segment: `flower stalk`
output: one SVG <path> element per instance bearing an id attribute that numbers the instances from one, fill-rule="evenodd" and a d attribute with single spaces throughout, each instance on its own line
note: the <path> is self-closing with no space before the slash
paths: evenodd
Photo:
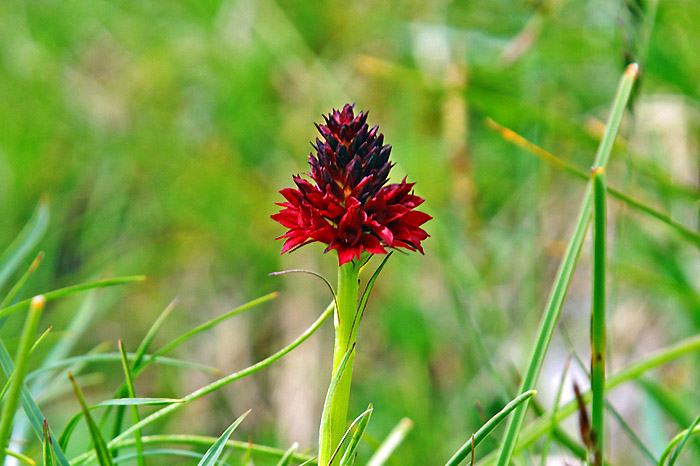
<path id="1" fill-rule="evenodd" d="M 351 261 L 340 266 L 338 270 L 337 307 L 334 320 L 335 336 L 332 373 L 334 379 L 337 375 L 345 354 L 355 346 L 357 331 L 358 317 L 359 261 Z M 324 412 L 321 421 L 321 432 L 319 440 L 319 464 L 324 466 L 330 464 L 334 466 L 339 463 L 339 456 L 333 459 L 333 463 L 329 463 L 331 454 L 338 446 L 345 431 L 352 376 L 354 357 L 354 350 L 349 356 L 330 400 L 330 409 Z M 324 426 L 330 427 L 324 430 Z"/>

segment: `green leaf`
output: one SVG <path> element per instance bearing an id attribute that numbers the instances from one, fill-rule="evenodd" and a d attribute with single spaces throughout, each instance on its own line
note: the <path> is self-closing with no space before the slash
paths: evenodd
<path id="1" fill-rule="evenodd" d="M 199 453 L 187 450 L 177 449 L 154 449 L 150 450 L 143 451 L 143 456 L 171 456 L 199 459 L 202 457 Z M 131 461 L 139 456 L 136 452 L 131 452 L 115 457 L 114 460 L 115 464 L 123 462 Z M 226 466 L 231 466 L 230 464 L 219 460 L 219 465 Z"/>
<path id="2" fill-rule="evenodd" d="M 81 407 L 82 413 L 86 420 L 90 436 L 95 447 L 98 462 L 102 466 L 113 466 L 113 462 L 111 454 L 103 437 L 98 427 L 91 416 L 86 402 L 82 392 L 78 386 L 73 376 L 69 370 L 68 375 L 75 392 L 77 398 Z"/>
<path id="3" fill-rule="evenodd" d="M 251 411 L 249 410 L 241 415 L 237 420 L 232 423 L 209 449 L 198 464 L 198 466 L 214 466 L 217 462 L 228 440 L 233 432 Z"/>
<path id="4" fill-rule="evenodd" d="M 43 439 L 43 421 L 45 418 L 26 386 L 22 386 L 20 397 L 20 401 L 27 417 L 33 430 L 39 439 Z M 8 377 L 14 370 L 14 364 L 2 340 L 0 340 L 0 365 L 2 365 L 3 370 Z M 55 458 L 59 466 L 70 466 L 68 461 L 62 449 L 58 445 L 54 447 Z"/>
<path id="5" fill-rule="evenodd" d="M 33 298 L 31 301 L 30 311 L 27 316 L 22 331 L 15 361 L 15 366 L 13 371 L 8 376 L 11 380 L 6 396 L 3 400 L 0 418 L 0 465 L 5 463 L 5 451 L 8 445 L 11 429 L 17 411 L 17 407 L 19 403 L 24 382 L 31 347 L 38 324 L 38 323 L 46 302 L 42 295 Z"/>
<path id="6" fill-rule="evenodd" d="M 472 448 L 476 448 L 476 446 L 488 436 L 490 432 L 514 410 L 532 397 L 536 392 L 534 389 L 521 394 L 510 402 L 504 408 L 485 423 L 453 456 L 444 466 L 456 466 L 468 456 L 471 452 Z"/>
<path id="7" fill-rule="evenodd" d="M 143 445 L 156 445 L 165 444 L 188 445 L 194 447 L 210 447 L 218 438 L 209 436 L 174 434 L 157 434 L 159 435 L 142 436 Z M 228 440 L 227 446 L 237 451 L 266 457 L 279 459 L 285 455 L 286 451 L 272 447 L 256 444 L 246 441 Z M 122 440 L 115 442 L 113 446 L 120 448 L 134 446 L 134 441 L 133 437 L 127 437 Z M 298 453 L 291 455 L 294 461 L 302 461 L 314 460 L 314 458 Z"/>
<path id="8" fill-rule="evenodd" d="M 285 451 L 284 455 L 277 464 L 276 466 L 289 466 L 291 463 L 294 454 L 298 448 L 298 443 L 295 442 L 289 449 Z"/>
<path id="9" fill-rule="evenodd" d="M 13 286 L 5 297 L 0 304 L 0 308 L 4 307 L 11 303 L 17 295 L 31 275 L 33 274 L 40 264 L 44 256 L 43 252 L 40 252 L 23 275 Z"/>
<path id="10" fill-rule="evenodd" d="M 224 314 L 194 328 L 164 346 L 155 352 L 151 357 L 151 359 L 169 352 L 184 342 L 196 335 L 215 326 L 220 323 L 230 318 L 254 307 L 274 299 L 278 296 L 278 292 L 273 292 L 244 304 Z"/>
<path id="11" fill-rule="evenodd" d="M 44 426 L 43 433 L 44 431 L 43 452 L 43 462 L 44 466 L 54 466 L 54 457 L 52 441 L 51 435 L 48 426 L 48 422 L 44 419 Z"/>
<path id="12" fill-rule="evenodd" d="M 92 289 L 115 286 L 145 280 L 146 276 L 127 276 L 117 278 L 101 280 L 70 286 L 56 290 L 51 291 L 43 294 L 47 302 L 56 299 L 74 294 L 80 292 Z M 29 306 L 31 299 L 27 299 L 14 304 L 0 309 L 0 317 L 4 317 Z"/>
<path id="13" fill-rule="evenodd" d="M 368 409 L 355 419 L 346 433 L 346 436 L 352 430 L 355 425 L 357 425 L 356 429 L 340 462 L 340 466 L 350 466 L 354 464 L 358 447 L 368 425 L 373 409 L 370 402 Z M 341 446 L 343 442 L 341 439 Z"/>
<path id="14" fill-rule="evenodd" d="M 128 375 L 125 380 L 116 392 L 115 398 L 134 397 L 135 395 L 131 393 L 128 385 L 131 383 L 132 387 L 131 392 L 133 392 L 133 379 L 138 372 L 136 371 L 142 364 L 143 359 L 151 343 L 158 331 L 174 308 L 177 303 L 177 297 L 164 309 L 152 325 L 137 348 L 130 367 L 124 354 L 122 354 L 122 361 L 123 369 Z M 116 411 L 113 427 L 112 437 L 116 437 L 121 431 L 122 422 L 125 408 L 123 406 L 119 406 Z M 101 426 L 105 422 L 111 411 L 109 408 L 103 415 Z M 139 466 L 144 466 L 142 458 L 138 458 Z M 137 440 L 136 451 L 141 451 L 139 443 Z M 138 412 L 132 412 L 132 416 L 138 417 Z M 140 436 L 139 431 L 134 432 L 135 436 Z M 138 419 L 135 419 L 132 424 L 137 424 Z M 143 364 L 144 369 L 148 364 Z M 117 455 L 116 450 L 112 454 Z M 120 339 L 120 350 L 122 343 Z M 132 376 L 132 370 L 135 372 Z"/>
<path id="15" fill-rule="evenodd" d="M 31 458 L 18 452 L 12 451 L 14 450 L 5 449 L 5 454 L 8 456 L 14 457 L 15 458 L 23 463 L 33 466 L 35 466 L 36 462 Z"/>
<path id="16" fill-rule="evenodd" d="M 685 434 L 670 459 L 668 466 L 674 466 L 680 454 L 691 435 L 693 434 L 696 427 L 700 422 L 700 416 L 698 416 L 691 425 L 685 432 Z M 662 457 L 659 462 L 659 466 L 663 466 L 664 460 L 667 454 L 661 456 Z M 674 442 L 672 440 L 671 444 Z"/>
<path id="17" fill-rule="evenodd" d="M 121 362 L 121 354 L 114 352 L 113 353 L 89 354 L 72 357 L 56 361 L 53 363 L 37 369 L 27 375 L 27 380 L 31 380 L 35 377 L 44 372 L 66 367 L 70 367 L 77 364 L 82 363 L 109 362 Z M 217 368 L 188 361 L 160 356 L 155 358 L 155 362 L 160 365 L 177 367 L 187 369 L 192 369 L 211 374 L 219 374 L 222 372 Z M 132 353 L 127 355 L 129 360 L 133 360 L 136 356 Z"/>
<path id="18" fill-rule="evenodd" d="M 114 399 L 103 401 L 89 408 L 90 411 L 103 407 L 118 406 L 153 405 L 156 405 L 180 403 L 184 403 L 185 399 L 155 398 L 122 398 L 120 399 Z M 73 416 L 68 422 L 64 428 L 59 438 L 59 444 L 64 451 L 67 447 L 73 432 L 78 423 L 83 416 L 82 411 Z"/>
<path id="19" fill-rule="evenodd" d="M 123 370 L 125 374 L 125 380 L 128 396 L 135 399 L 135 391 L 133 383 L 133 380 L 125 348 L 121 339 L 118 342 L 122 363 Z M 139 466 L 145 466 L 145 461 L 143 457 L 143 446 L 141 440 L 141 433 L 139 429 L 134 430 L 135 445 L 137 454 L 137 462 Z M 133 404 L 131 405 L 132 419 L 132 424 L 136 425 L 140 421 L 137 406 Z M 138 360 L 139 354 L 138 350 L 133 364 L 135 364 Z"/>
<path id="20" fill-rule="evenodd" d="M 413 422 L 407 418 L 402 418 L 399 422 L 380 445 L 368 462 L 366 466 L 381 466 L 387 462 L 391 455 L 402 442 L 413 427 Z"/>
<path id="21" fill-rule="evenodd" d="M 49 221 L 49 210 L 46 202 L 41 201 L 38 205 L 34 213 L 31 218 L 16 238 L 4 252 L 0 256 L 0 289 L 2 289 L 11 275 L 13 274 L 22 262 L 31 252 L 45 232 Z"/>
<path id="22" fill-rule="evenodd" d="M 331 437 L 330 432 L 331 427 L 330 416 L 331 403 L 337 387 L 351 355 L 354 351 L 356 345 L 354 345 L 346 351 L 340 362 L 328 389 L 325 399 L 323 408 L 322 421 L 320 427 L 320 431 L 319 438 L 328 440 L 324 444 L 319 447 L 323 450 L 319 452 L 319 465 L 325 466 L 331 462 L 331 446 L 330 441 Z"/>
<path id="23" fill-rule="evenodd" d="M 550 430 L 545 440 L 541 454 L 541 466 L 546 466 L 549 446 L 554 435 L 557 425 L 555 421 L 558 413 L 561 397 L 565 383 L 566 377 L 569 370 L 573 354 L 572 352 L 567 359 L 559 381 L 558 388 L 556 393 L 552 411 L 552 421 L 550 426 Z"/>

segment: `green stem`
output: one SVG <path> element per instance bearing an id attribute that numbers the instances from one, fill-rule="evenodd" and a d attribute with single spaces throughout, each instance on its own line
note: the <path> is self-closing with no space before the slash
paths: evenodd
<path id="1" fill-rule="evenodd" d="M 591 345 L 592 349 L 591 362 L 592 419 L 594 466 L 602 466 L 604 438 L 605 375 L 606 347 L 606 190 L 604 168 L 596 167 L 592 172 L 594 206 L 593 251 L 593 283 L 591 327 Z"/>
<path id="2" fill-rule="evenodd" d="M 334 320 L 335 328 L 335 339 L 333 359 L 333 377 L 335 377 L 341 362 L 347 351 L 355 344 L 358 323 L 358 293 L 359 263 L 353 261 L 340 266 L 338 272 L 337 307 Z M 345 431 L 354 357 L 354 350 L 350 355 L 330 401 L 329 419 L 322 419 L 321 424 L 330 423 L 330 432 L 322 430 L 322 434 L 319 440 L 319 464 L 324 466 L 329 465 L 334 466 L 338 464 L 340 459 L 337 455 L 331 464 L 328 454 L 336 450 Z"/>

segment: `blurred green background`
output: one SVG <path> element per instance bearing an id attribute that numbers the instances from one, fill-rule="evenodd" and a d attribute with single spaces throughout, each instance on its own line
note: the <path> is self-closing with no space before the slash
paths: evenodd
<path id="1" fill-rule="evenodd" d="M 422 465 L 443 463 L 482 423 L 480 408 L 489 418 L 515 393 L 561 253 L 571 230 L 585 184 L 543 164 L 486 127 L 488 116 L 585 170 L 591 164 L 619 76 L 627 63 L 639 60 L 643 73 L 608 174 L 609 183 L 655 206 L 697 230 L 700 63 L 700 2 L 639 0 L 315 2 L 294 0 L 138 1 L 41 1 L 0 3 L 0 249 L 10 243 L 44 195 L 52 209 L 49 233 L 40 246 L 47 256 L 24 295 L 103 276 L 147 274 L 147 282 L 98 293 L 90 332 L 79 341 L 82 352 L 105 342 L 111 351 L 120 337 L 132 351 L 157 315 L 176 295 L 180 302 L 155 342 L 161 342 L 240 304 L 274 290 L 282 292 L 275 302 L 225 324 L 179 351 L 179 356 L 232 372 L 260 359 L 290 341 L 318 315 L 330 299 L 324 285 L 307 276 L 267 277 L 268 272 L 291 268 L 313 269 L 334 280 L 336 259 L 317 244 L 280 257 L 282 227 L 269 219 L 292 175 L 303 171 L 320 114 L 354 101 L 393 146 L 393 181 L 407 175 L 435 219 L 427 225 L 426 256 L 394 254 L 379 280 L 361 329 L 351 413 L 359 414 L 370 401 L 376 406 L 368 432 L 379 442 L 403 416 L 416 425 L 392 463 Z M 664 226 L 612 201 L 610 217 L 610 370 L 700 330 L 699 254 Z M 313 449 L 331 361 L 331 324 L 272 369 L 210 396 L 150 431 L 218 435 L 241 411 L 254 410 L 234 436 L 285 448 L 294 441 Z M 699 359 L 683 359 L 648 377 L 650 387 L 661 382 L 688 410 L 675 419 L 647 389 L 632 384 L 612 393 L 611 402 L 655 455 L 700 410 Z M 585 246 L 541 380 L 540 403 L 549 410 L 571 341 L 585 362 L 588 357 L 589 251 Z M 209 375 L 153 368 L 138 383 L 141 396 L 181 396 L 212 380 Z M 620 428 L 612 428 L 609 452 L 621 464 L 644 464 L 644 457 Z M 43 325 L 60 329 L 83 302 L 79 297 L 52 305 Z M 117 386 L 106 378 L 87 388 L 91 402 L 106 398 Z M 49 407 L 59 418 L 78 408 L 67 394 Z M 554 446 L 552 465 L 570 458 L 565 449 Z M 10 342 L 22 319 L 15 316 L 6 328 Z M 480 456 L 495 448 L 499 433 L 482 446 Z M 572 368 L 573 377 L 586 386 L 585 374 Z M 573 396 L 568 381 L 563 398 Z M 107 373 L 119 366 L 95 367 Z"/>

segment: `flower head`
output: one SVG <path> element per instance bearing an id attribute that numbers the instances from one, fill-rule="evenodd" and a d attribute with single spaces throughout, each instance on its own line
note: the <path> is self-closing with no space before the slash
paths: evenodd
<path id="1" fill-rule="evenodd" d="M 278 204 L 283 209 L 271 217 L 290 230 L 276 239 L 285 238 L 282 253 L 315 241 L 327 244 L 326 252 L 337 249 L 340 265 L 360 258 L 361 252 L 387 254 L 386 248 L 403 248 L 424 253 L 420 242 L 430 236 L 420 227 L 432 217 L 415 209 L 425 200 L 412 193 L 413 183 L 407 183 L 405 178 L 400 183 L 388 184 L 389 173 L 393 165 L 389 160 L 391 145 L 384 145 L 384 135 L 378 132 L 378 126 L 368 128 L 366 111 L 354 116 L 354 105 L 346 104 L 341 111 L 336 110 L 324 117 L 325 123 L 316 125 L 322 139 L 317 138 L 312 145 L 315 151 L 309 154 L 310 171 L 307 180 L 298 175 L 292 177 L 297 187 L 280 190 L 286 201 Z"/>

